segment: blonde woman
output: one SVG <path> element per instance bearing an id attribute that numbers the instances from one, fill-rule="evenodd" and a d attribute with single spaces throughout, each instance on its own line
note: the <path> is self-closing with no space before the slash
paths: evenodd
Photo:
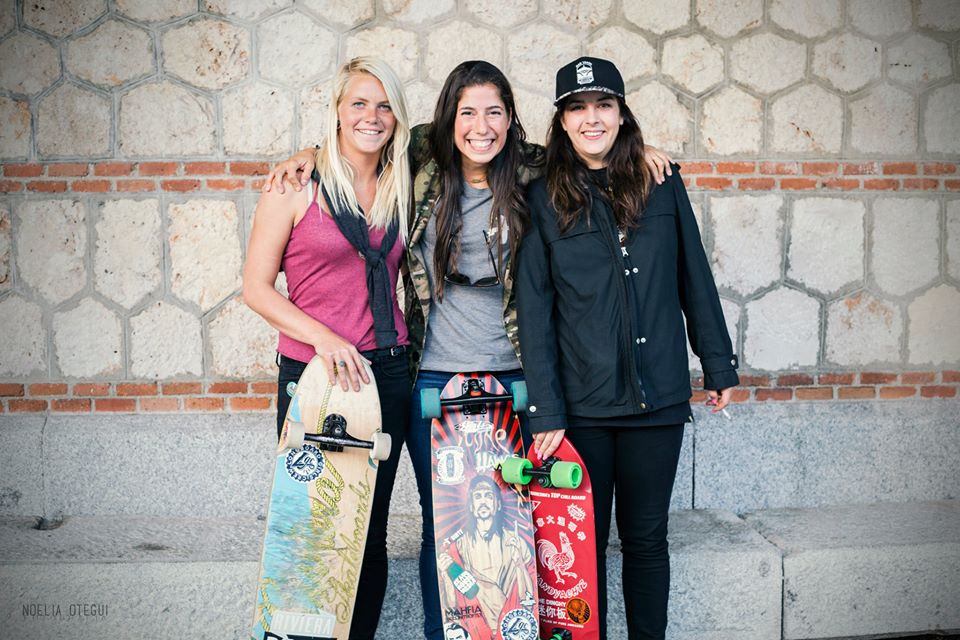
<path id="1" fill-rule="evenodd" d="M 398 272 L 403 255 L 411 188 L 407 151 L 410 133 L 401 83 L 387 64 L 375 58 L 359 57 L 344 64 L 336 74 L 327 125 L 330 133 L 315 155 L 316 168 L 306 189 L 263 192 L 257 207 L 243 274 L 243 292 L 246 303 L 279 331 L 277 418 L 278 435 L 289 403 L 285 385 L 298 380 L 308 362 L 317 354 L 346 391 L 370 382 L 361 362 L 367 359 L 376 378 L 383 414 L 382 427 L 396 443 L 388 460 L 379 467 L 364 558 L 354 611 L 361 612 L 352 622 L 350 639 L 374 638 L 387 583 L 386 520 L 402 443 L 406 435 L 411 383 L 406 360 L 408 333 L 396 296 Z M 280 269 L 286 273 L 289 299 L 273 287 Z"/>

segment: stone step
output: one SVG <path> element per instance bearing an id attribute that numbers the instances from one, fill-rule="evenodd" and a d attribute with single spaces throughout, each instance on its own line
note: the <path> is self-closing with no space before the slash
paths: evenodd
<path id="1" fill-rule="evenodd" d="M 247 638 L 253 613 L 263 522 L 254 516 L 211 519 L 122 516 L 67 517 L 56 529 L 36 530 L 36 518 L 4 518 L 0 523 L 0 627 L 11 636 L 41 640 L 64 637 L 80 640 L 108 637 L 181 640 L 186 637 Z M 670 636 L 671 640 L 773 640 L 780 637 L 780 552 L 734 514 L 718 511 L 673 513 L 670 532 L 673 560 Z M 392 558 L 389 589 L 378 633 L 383 638 L 416 638 L 423 627 L 416 561 L 413 557 Z M 610 638 L 626 637 L 622 598 L 610 597 Z M 620 554 L 612 548 L 607 567 L 613 593 L 620 583 Z"/>

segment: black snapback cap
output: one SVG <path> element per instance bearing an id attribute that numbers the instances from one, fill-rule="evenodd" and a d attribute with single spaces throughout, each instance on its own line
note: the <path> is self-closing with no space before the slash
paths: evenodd
<path id="1" fill-rule="evenodd" d="M 591 57 L 580 57 L 572 62 L 560 68 L 556 75 L 556 90 L 554 106 L 568 96 L 575 93 L 590 91 L 598 91 L 624 98 L 624 84 L 623 79 L 619 71 L 613 63 L 607 60 Z"/>

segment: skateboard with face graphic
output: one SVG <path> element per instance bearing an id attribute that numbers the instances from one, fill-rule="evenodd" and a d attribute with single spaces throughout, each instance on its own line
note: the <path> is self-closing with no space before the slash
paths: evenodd
<path id="1" fill-rule="evenodd" d="M 528 484 L 533 507 L 537 556 L 540 627 L 542 640 L 597 640 L 600 636 L 598 613 L 598 595 L 594 509 L 591 483 L 580 456 L 567 438 L 563 438 L 559 447 L 549 459 L 540 462 L 532 450 L 524 460 L 510 460 L 504 466 L 503 475 L 508 481 Z"/>
<path id="2" fill-rule="evenodd" d="M 298 382 L 287 387 L 291 398 L 278 447 L 263 550 L 252 640 L 346 640 L 349 632 L 366 539 L 378 463 L 389 456 L 391 445 L 389 434 L 382 433 L 379 397 L 372 371 L 366 367 L 371 384 L 361 385 L 361 391 L 343 391 L 338 382 L 329 380 L 324 362 L 316 357 L 307 366 Z"/>
<path id="3" fill-rule="evenodd" d="M 536 556 L 530 499 L 526 486 L 505 483 L 499 469 L 504 458 L 524 456 L 520 427 L 515 411 L 523 409 L 526 402 L 525 386 L 517 382 L 509 393 L 493 375 L 480 373 L 454 375 L 443 389 L 424 389 L 421 395 L 423 417 L 432 417 L 432 485 L 438 577 L 445 638 L 449 640 L 538 640 Z"/>

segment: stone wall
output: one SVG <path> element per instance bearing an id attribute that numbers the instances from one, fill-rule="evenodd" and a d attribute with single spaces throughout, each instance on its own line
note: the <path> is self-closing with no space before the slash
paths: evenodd
<path id="1" fill-rule="evenodd" d="M 624 71 L 630 102 L 650 142 L 675 154 L 683 167 L 745 375 L 738 402 L 957 397 L 960 375 L 960 2 L 949 0 L 700 0 L 669 2 L 626 0 L 150 0 L 17 0 L 0 9 L 0 412 L 270 410 L 275 332 L 244 306 L 239 296 L 240 270 L 261 177 L 271 162 L 320 139 L 329 81 L 338 62 L 363 52 L 384 56 L 405 80 L 413 120 L 426 121 L 445 74 L 462 59 L 485 58 L 501 66 L 515 84 L 521 115 L 533 140 L 543 141 L 556 67 L 582 52 L 612 58 Z"/>

